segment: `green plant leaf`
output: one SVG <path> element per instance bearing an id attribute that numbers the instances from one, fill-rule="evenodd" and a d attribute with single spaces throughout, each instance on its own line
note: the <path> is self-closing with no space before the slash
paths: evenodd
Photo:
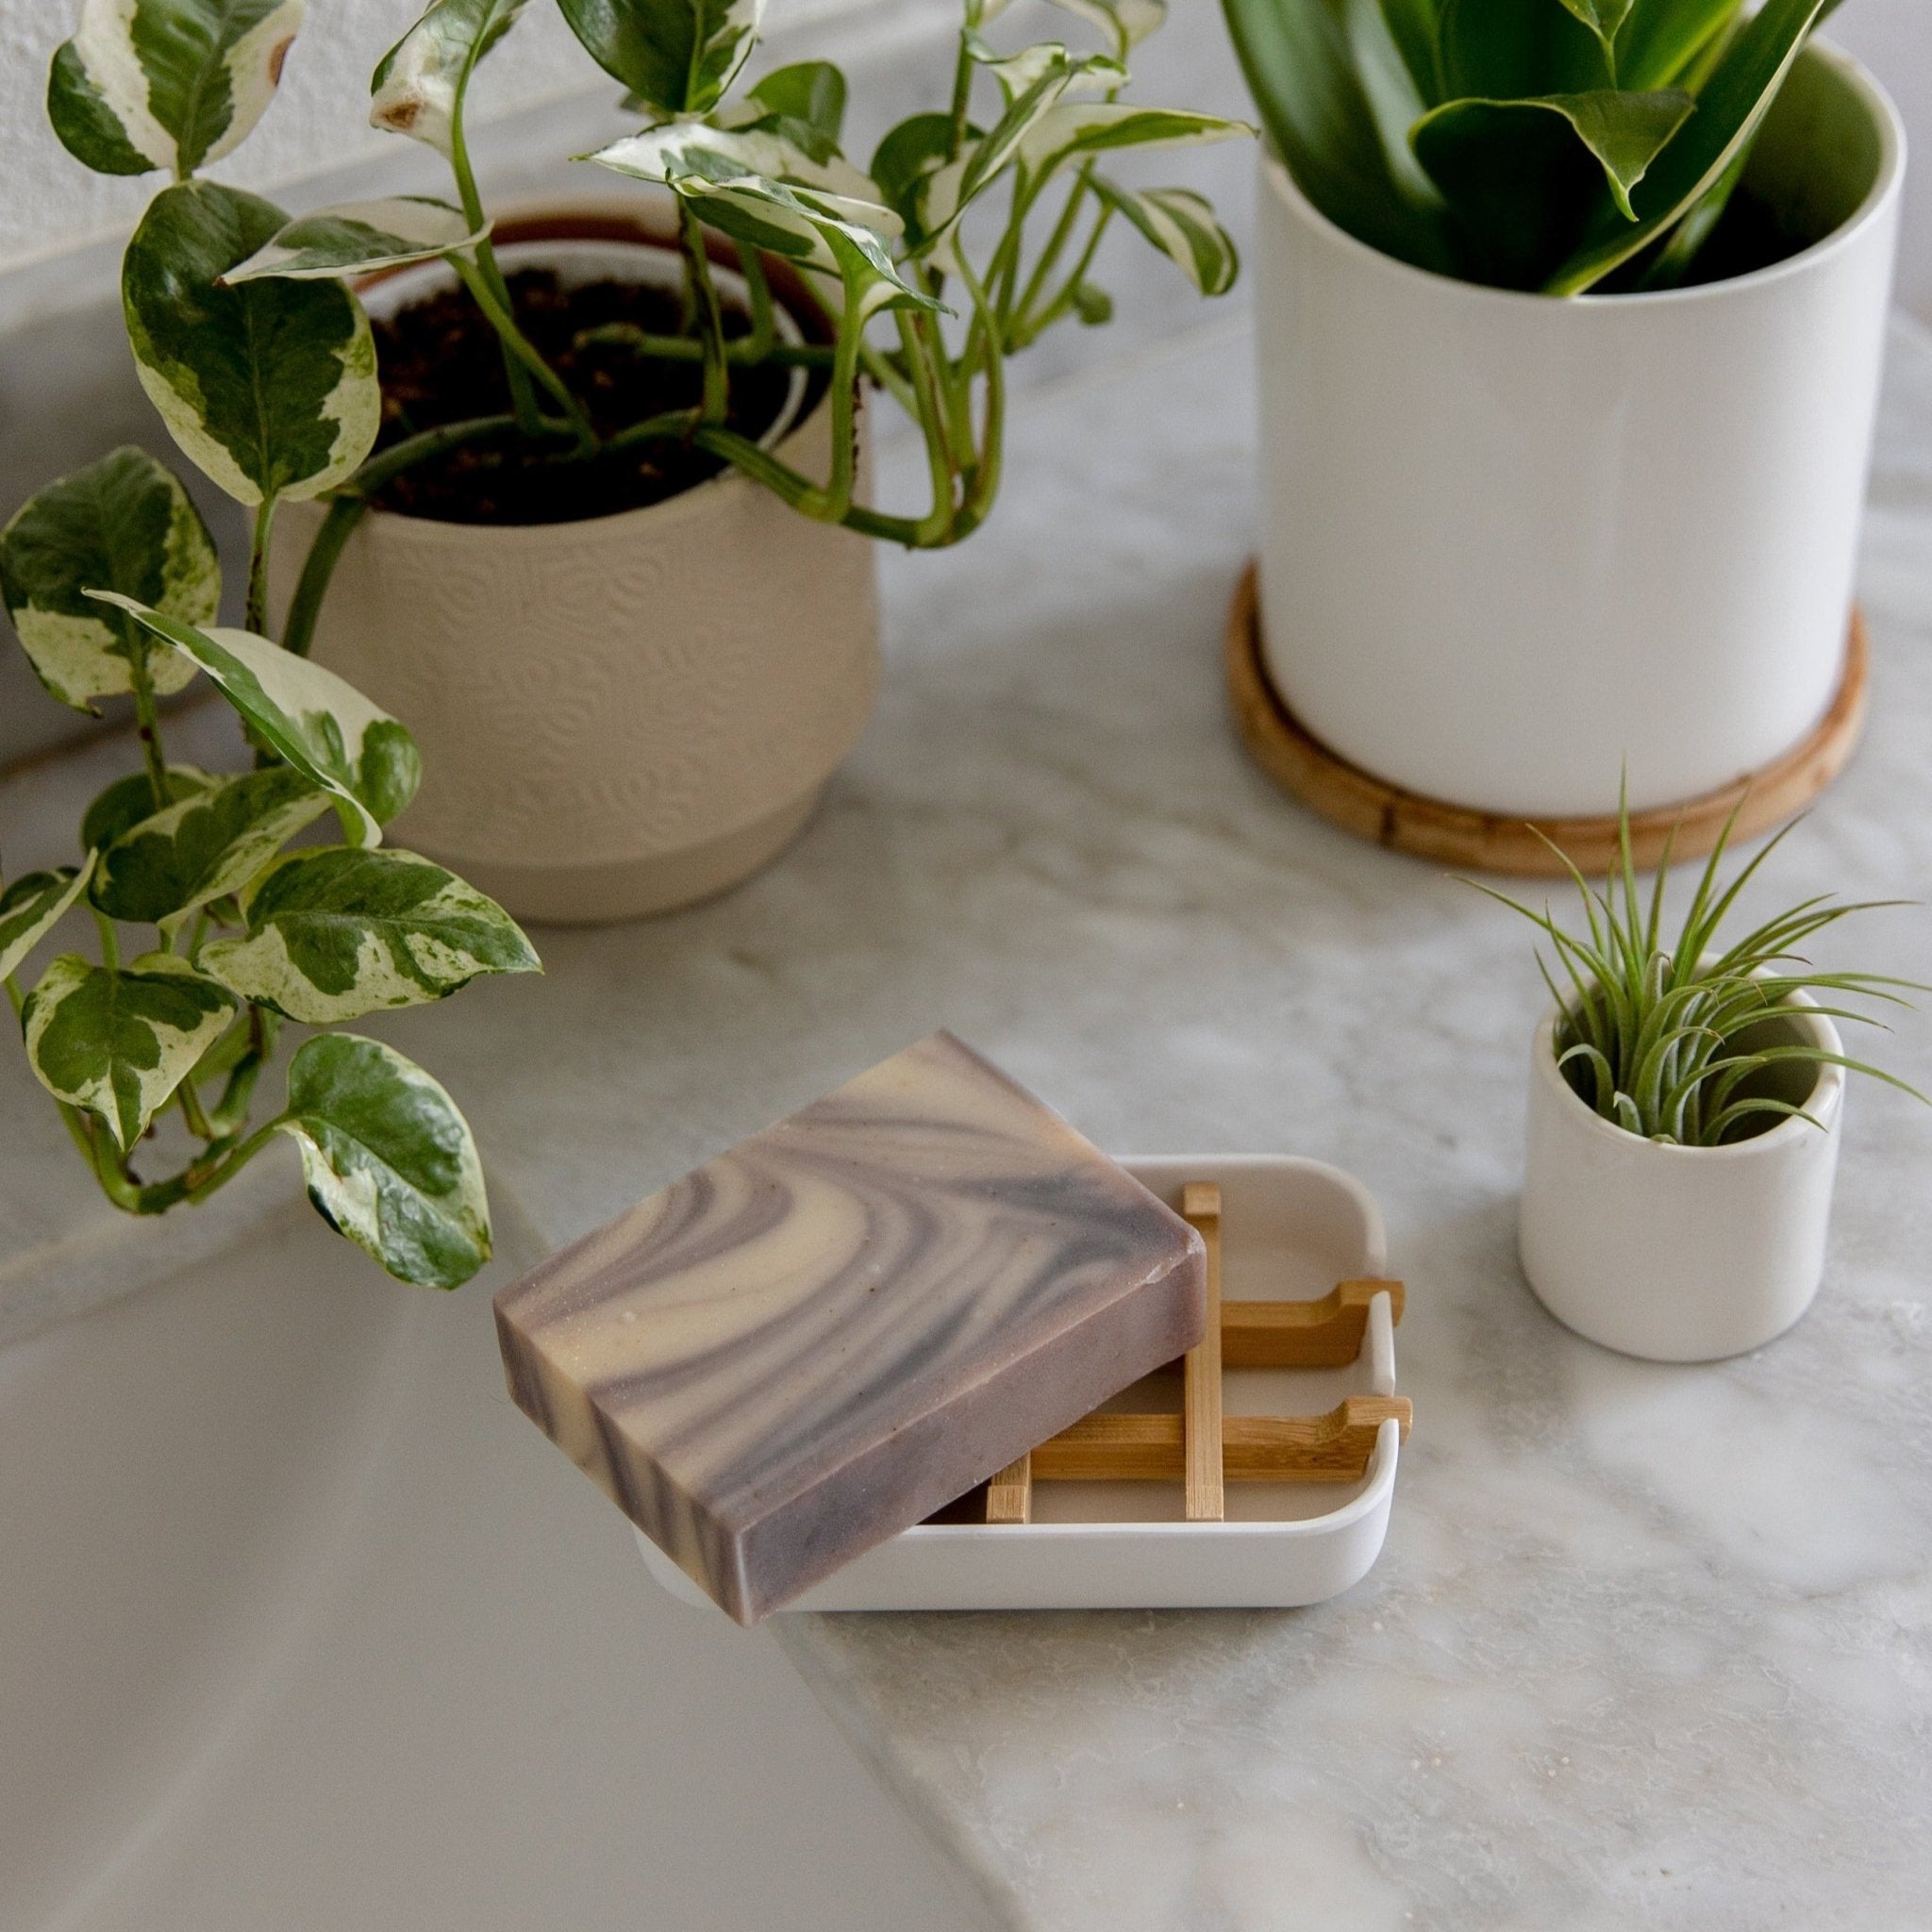
<path id="1" fill-rule="evenodd" d="M 540 971 L 540 961 L 525 935 L 497 904 L 439 865 L 400 850 L 331 847 L 291 852 L 256 879 L 242 902 L 247 931 L 208 943 L 198 956 L 202 970 L 239 995 L 302 1023 L 325 1025 L 380 1009 L 422 1004 L 442 998 L 482 974 Z"/>
<path id="2" fill-rule="evenodd" d="M 1550 294 L 1572 295 L 1592 287 L 1690 211 L 1722 176 L 1741 144 L 1751 139 L 1818 18 L 1824 0 L 1769 0 L 1741 25 L 1698 96 L 1694 112 L 1659 156 L 1631 197 L 1635 221 L 1624 222 L 1620 209 L 1609 209 L 1544 286 Z"/>
<path id="3" fill-rule="evenodd" d="M 1167 15 L 1166 0 L 1053 0 L 1053 4 L 1097 27 L 1109 41 L 1109 50 L 1115 58 L 1124 61 L 1133 48 L 1161 27 Z"/>
<path id="4" fill-rule="evenodd" d="M 1624 219 L 1636 220 L 1629 195 L 1694 108 L 1690 95 L 1673 92 L 1641 94 L 1599 92 L 1507 101 L 1457 100 L 1431 111 L 1413 131 L 1415 155 L 1447 203 L 1483 242 L 1514 286 L 1536 286 L 1582 235 L 1605 185 Z"/>
<path id="5" fill-rule="evenodd" d="M 1633 0 L 1559 0 L 1562 6 L 1594 34 L 1607 54 L 1614 62 L 1616 38 L 1632 10 Z"/>
<path id="6" fill-rule="evenodd" d="M 325 1220 L 398 1279 L 419 1285 L 453 1290 L 470 1278 L 491 1256 L 490 1220 L 480 1163 L 469 1127 L 445 1090 L 425 1071 L 387 1045 L 349 1034 L 312 1038 L 298 1050 L 289 1068 L 287 1115 L 276 1126 L 299 1146 L 308 1197 Z"/>
<path id="7" fill-rule="evenodd" d="M 141 381 L 181 449 L 233 498 L 251 506 L 270 495 L 310 497 L 347 478 L 366 456 L 379 427 L 380 397 L 368 320 L 350 291 L 332 281 L 302 282 L 277 278 L 224 288 L 221 278 L 274 240 L 288 224 L 288 216 L 266 200 L 212 183 L 196 181 L 168 187 L 151 203 L 124 257 L 122 290 L 127 328 Z"/>
<path id="8" fill-rule="evenodd" d="M 133 690 L 133 664 L 145 661 L 152 687 L 161 694 L 180 689 L 192 679 L 195 667 L 170 653 L 154 652 L 140 626 L 85 596 L 88 588 L 111 588 L 196 625 L 213 620 L 219 602 L 221 576 L 214 545 L 202 518 L 173 474 L 138 447 L 124 446 L 40 491 L 0 532 L 0 592 L 34 670 L 51 695 L 79 709 L 92 710 L 93 700 Z"/>
<path id="9" fill-rule="evenodd" d="M 1593 91 L 1616 85 L 1609 50 L 1596 32 L 1563 0 L 1443 0 L 1439 24 L 1439 48 L 1443 101 L 1464 98 L 1504 99 Z"/>
<path id="10" fill-rule="evenodd" d="M 198 975 L 187 961 L 170 954 L 151 952 L 121 970 L 94 964 L 79 955 L 61 955 L 52 961 L 28 997 L 23 1014 L 27 1056 L 39 1080 L 56 1098 L 97 1115 L 124 1153 L 133 1148 L 153 1117 L 227 1024 L 236 1008 L 230 993 Z"/>
<path id="11" fill-rule="evenodd" d="M 875 186 L 868 175 L 834 154 L 822 161 L 780 134 L 758 128 L 722 129 L 698 121 L 671 122 L 621 140 L 585 158 L 633 178 L 675 184 L 687 178 L 721 185 L 762 179 L 822 192 L 849 201 L 874 232 L 896 236 L 901 225 L 895 213 L 877 203 Z"/>
<path id="12" fill-rule="evenodd" d="M 893 307 L 939 307 L 904 279 L 880 237 L 899 226 L 899 217 L 877 202 L 858 200 L 756 175 L 731 173 L 731 163 L 713 160 L 712 138 L 699 128 L 691 142 L 658 142 L 652 134 L 623 141 L 587 158 L 639 178 L 665 181 L 705 222 L 739 242 L 840 279 L 857 321 Z"/>
<path id="13" fill-rule="evenodd" d="M 38 942 L 47 936 L 90 883 L 97 856 L 91 849 L 81 866 L 30 873 L 13 880 L 0 894 L 0 980 L 13 974 Z"/>
<path id="14" fill-rule="evenodd" d="M 778 135 L 820 162 L 838 157 L 848 89 L 843 74 L 832 61 L 813 60 L 788 65 L 764 75 L 737 105 L 720 108 L 712 117 L 712 125 L 724 129 L 751 128 Z"/>
<path id="15" fill-rule="evenodd" d="M 1409 76 L 1411 87 L 1424 110 L 1439 103 L 1441 79 L 1437 55 L 1438 15 L 1437 0 L 1379 0 L 1380 10 L 1388 32 Z"/>
<path id="16" fill-rule="evenodd" d="M 1150 242 L 1175 263 L 1202 295 L 1221 295 L 1233 286 L 1239 272 L 1239 257 L 1233 241 L 1219 225 L 1208 201 L 1184 188 L 1129 190 L 1096 175 L 1091 182 L 1095 193 L 1124 215 Z"/>
<path id="17" fill-rule="evenodd" d="M 230 152 L 248 134 L 274 97 L 285 57 L 303 21 L 303 0 L 83 0 L 78 30 L 56 51 L 46 105 L 55 132 L 72 155 L 97 172 L 125 175 L 161 168 L 182 178 Z"/>
<path id="18" fill-rule="evenodd" d="M 1060 102 L 1040 118 L 1026 136 L 1018 150 L 1022 167 L 1037 181 L 1072 159 L 1124 149 L 1168 149 L 1212 143 L 1252 135 L 1256 130 L 1245 124 L 1192 111 L 1140 108 L 1118 101 Z"/>
<path id="19" fill-rule="evenodd" d="M 92 851 L 104 849 L 156 811 L 154 788 L 146 771 L 137 771 L 108 784 L 90 805 L 82 818 L 80 841 L 83 848 Z M 192 766 L 168 766 L 165 775 L 166 793 L 171 802 L 211 790 L 223 781 Z"/>
<path id="20" fill-rule="evenodd" d="M 175 929 L 189 913 L 215 899 L 239 891 L 266 867 L 287 840 L 330 808 L 329 794 L 292 766 L 276 766 L 226 778 L 210 789 L 195 792 L 131 826 L 103 851 L 91 896 L 94 904 L 112 918 Z"/>
<path id="21" fill-rule="evenodd" d="M 477 62 L 499 43 L 522 12 L 525 0 L 436 0 L 380 60 L 371 77 L 371 125 L 412 137 L 446 155 L 452 153 L 454 125 L 470 75 Z"/>
<path id="22" fill-rule="evenodd" d="M 1224 0 L 1224 8 L 1241 62 L 1274 150 L 1311 203 L 1335 225 L 1373 247 L 1413 265 L 1451 274 L 1456 260 L 1443 211 L 1433 198 L 1421 196 L 1383 142 L 1376 114 L 1356 67 L 1343 0 Z"/>
<path id="23" fill-rule="evenodd" d="M 928 179 L 948 161 L 954 124 L 950 114 L 935 111 L 917 113 L 895 125 L 881 141 L 868 168 L 879 198 L 901 217 L 909 245 L 918 243 L 924 236 L 921 210 Z M 969 135 L 976 141 L 983 130 L 969 128 Z"/>
<path id="24" fill-rule="evenodd" d="M 1656 89 L 1678 84 L 1707 49 L 1732 27 L 1741 12 L 1742 0 L 1643 0 L 1627 13 L 1617 38 L 1616 54 L 1620 84 L 1632 89 Z"/>
<path id="25" fill-rule="evenodd" d="M 289 764 L 329 792 L 350 841 L 365 846 L 379 843 L 381 825 L 406 807 L 421 780 L 420 755 L 408 730 L 335 674 L 244 630 L 199 628 L 112 595 L 152 632 L 200 664 L 229 702 Z"/>
<path id="26" fill-rule="evenodd" d="M 431 197 L 399 196 L 375 201 L 342 204 L 295 218 L 250 258 L 220 277 L 224 288 L 268 276 L 294 279 L 343 278 L 471 250 L 491 232 L 489 223 L 474 230 L 459 208 Z"/>
<path id="27" fill-rule="evenodd" d="M 756 42 L 764 0 L 558 0 L 563 14 L 591 57 L 639 99 L 661 115 L 704 114 L 718 103 Z"/>

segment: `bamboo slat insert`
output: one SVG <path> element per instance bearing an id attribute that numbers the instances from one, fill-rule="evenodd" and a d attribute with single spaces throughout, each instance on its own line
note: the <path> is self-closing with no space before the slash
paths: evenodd
<path id="1" fill-rule="evenodd" d="M 1344 1366 L 1357 1359 L 1362 1347 L 1370 1306 L 1376 1292 L 1390 1293 L 1391 1319 L 1399 1324 L 1404 1311 L 1405 1292 L 1402 1281 L 1366 1278 L 1343 1281 L 1324 1298 L 1311 1302 L 1229 1302 L 1223 1305 L 1223 1360 L 1225 1367 L 1247 1369 Z"/>
<path id="2" fill-rule="evenodd" d="M 1031 1453 L 1021 1457 L 995 1474 L 989 1484 L 985 1521 L 989 1524 L 1025 1524 L 1031 1520 L 1032 1488 Z"/>
<path id="3" fill-rule="evenodd" d="M 1364 1476 L 1382 1421 L 1395 1419 L 1407 1438 L 1412 1408 L 1407 1397 L 1350 1396 L 1325 1415 L 1287 1418 L 1237 1415 L 1223 1420 L 1224 1474 L 1229 1481 L 1352 1481 Z M 1139 1415 L 1104 1414 L 1089 1417 L 1033 1451 L 1031 1458 L 1033 1481 L 1177 1481 L 1184 1474 L 1184 1417 L 1169 1413 Z"/>
<path id="4" fill-rule="evenodd" d="M 1217 1183 L 1189 1182 L 1182 1191 L 1182 1215 L 1201 1235 L 1206 1247 L 1207 1319 L 1203 1340 L 1185 1357 L 1183 1407 L 1185 1474 L 1185 1516 L 1190 1521 L 1221 1521 L 1224 1515 L 1222 1395 L 1222 1328 L 1221 1267 L 1222 1195 Z"/>

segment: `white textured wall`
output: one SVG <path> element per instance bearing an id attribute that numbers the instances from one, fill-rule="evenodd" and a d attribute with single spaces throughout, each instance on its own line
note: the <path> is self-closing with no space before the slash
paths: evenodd
<path id="1" fill-rule="evenodd" d="M 1932 0 L 1848 0 L 1831 22 L 1830 34 L 1869 66 L 1894 98 L 1904 117 L 1912 152 L 1907 176 L 1898 298 L 1932 325 Z"/>

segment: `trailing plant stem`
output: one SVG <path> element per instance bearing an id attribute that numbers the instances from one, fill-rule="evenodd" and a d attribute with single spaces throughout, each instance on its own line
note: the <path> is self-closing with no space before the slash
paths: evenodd
<path id="1" fill-rule="evenodd" d="M 271 492 L 265 493 L 256 508 L 252 526 L 244 621 L 244 627 L 258 636 L 268 636 L 268 583 L 269 549 L 274 518 L 278 497 Z"/>
<path id="2" fill-rule="evenodd" d="M 582 455 L 594 454 L 599 441 L 576 398 L 517 325 L 499 275 L 493 281 L 483 271 L 480 260 L 472 264 L 456 256 L 449 258 L 456 272 L 496 333 L 511 366 L 522 365 L 563 412 L 576 439 Z M 543 435 L 544 424 L 533 405 L 526 422 L 523 409 L 517 411 L 518 427 L 532 438 Z"/>
<path id="3" fill-rule="evenodd" d="M 130 659 L 130 679 L 139 737 L 156 810 L 165 809 L 171 800 L 163 748 L 160 740 L 157 705 L 148 661 L 155 645 L 143 636 L 138 642 Z"/>
<path id="4" fill-rule="evenodd" d="M 685 265 L 688 300 L 691 306 L 703 360 L 703 394 L 700 421 L 707 425 L 723 425 L 728 414 L 728 371 L 726 365 L 723 317 L 701 223 L 688 201 L 679 198 L 679 243 Z"/>

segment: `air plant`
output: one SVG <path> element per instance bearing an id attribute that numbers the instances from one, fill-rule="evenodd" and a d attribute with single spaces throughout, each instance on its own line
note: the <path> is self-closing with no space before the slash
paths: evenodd
<path id="1" fill-rule="evenodd" d="M 1914 982 L 1863 972 L 1819 972 L 1797 949 L 1850 915 L 1907 902 L 1836 903 L 1829 893 L 1802 901 L 1726 943 L 1718 935 L 1751 878 L 1793 827 L 1786 826 L 1724 886 L 1718 874 L 1738 813 L 1728 818 L 1673 940 L 1664 931 L 1664 894 L 1675 828 L 1667 840 L 1650 893 L 1640 892 L 1627 808 L 1619 808 L 1619 859 L 1600 891 L 1552 843 L 1581 897 L 1588 936 L 1564 930 L 1553 917 L 1481 884 L 1477 889 L 1523 915 L 1547 936 L 1556 953 L 1557 972 L 1539 952 L 1539 967 L 1560 1013 L 1554 1042 L 1558 1065 L 1573 1089 L 1600 1117 L 1635 1135 L 1666 1144 L 1709 1148 L 1745 1140 L 1792 1116 L 1818 1124 L 1805 1109 L 1811 1083 L 1793 1100 L 1773 1090 L 1797 1073 L 1833 1064 L 1874 1077 L 1924 1100 L 1924 1096 L 1886 1072 L 1828 1050 L 1810 1029 L 1792 1023 L 1806 1012 L 1864 1024 L 1880 1024 L 1873 1014 L 1835 1004 L 1796 1005 L 1797 995 L 1908 1005 L 1902 992 L 1932 990 Z"/>

